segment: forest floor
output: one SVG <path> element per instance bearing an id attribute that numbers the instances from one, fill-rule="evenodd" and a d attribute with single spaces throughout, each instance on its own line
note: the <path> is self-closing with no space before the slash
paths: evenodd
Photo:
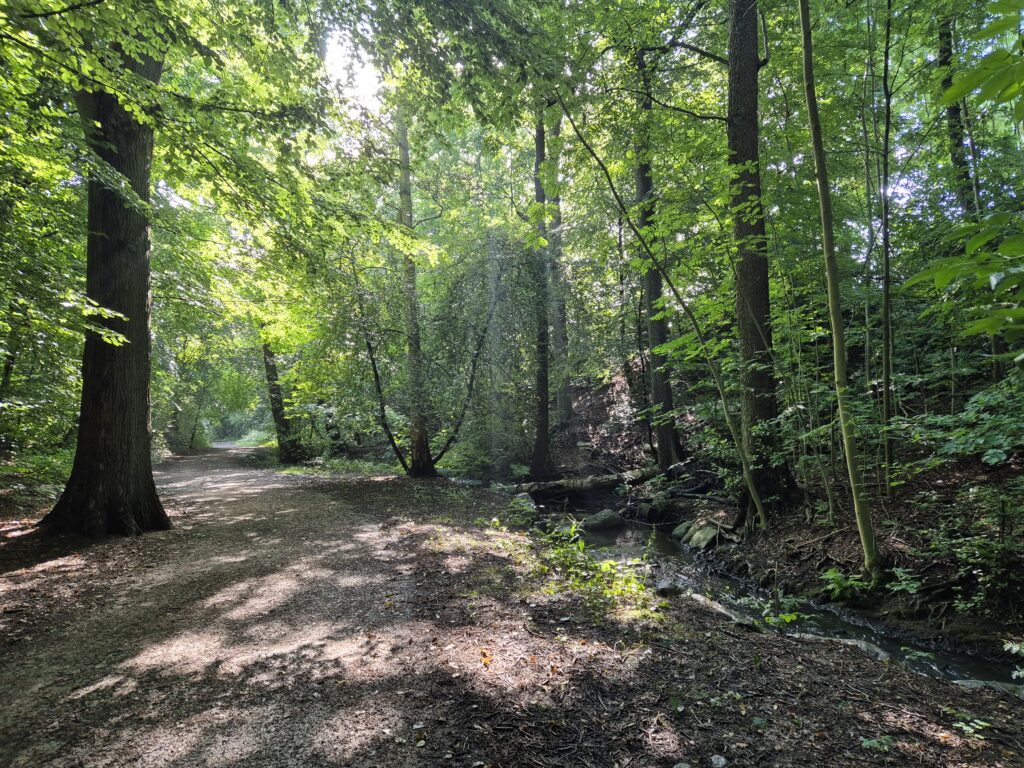
<path id="1" fill-rule="evenodd" d="M 1024 734 L 1019 699 L 919 676 L 843 644 L 753 633 L 682 595 L 646 611 L 624 611 L 560 583 L 539 542 L 478 523 L 502 512 L 507 499 L 447 483 L 382 477 L 351 480 L 286 475 L 245 464 L 246 452 L 234 449 L 170 460 L 158 468 L 158 484 L 175 526 L 171 531 L 99 542 L 39 540 L 27 520 L 4 520 L 0 533 L 0 766 L 618 766 L 940 766 L 1019 766 L 1024 764 Z"/>

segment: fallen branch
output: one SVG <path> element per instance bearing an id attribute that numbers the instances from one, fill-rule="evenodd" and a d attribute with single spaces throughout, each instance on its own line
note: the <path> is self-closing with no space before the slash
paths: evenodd
<path id="1" fill-rule="evenodd" d="M 644 468 L 616 474 L 564 479 L 559 481 L 533 482 L 510 486 L 502 486 L 501 490 L 507 490 L 513 493 L 544 493 L 556 491 L 581 491 L 623 484 L 634 484 L 651 479 L 661 474 L 660 468 L 656 466 Z"/>

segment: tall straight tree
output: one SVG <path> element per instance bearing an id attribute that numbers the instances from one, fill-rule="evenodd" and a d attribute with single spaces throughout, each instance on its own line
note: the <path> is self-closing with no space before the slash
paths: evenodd
<path id="1" fill-rule="evenodd" d="M 534 284 L 535 357 L 535 388 L 534 393 L 535 427 L 534 443 L 531 461 L 531 477 L 537 481 L 548 474 L 550 458 L 549 443 L 550 413 L 550 392 L 549 385 L 550 357 L 549 311 L 550 303 L 550 281 L 549 256 L 546 241 L 545 205 L 546 197 L 542 177 L 546 154 L 546 143 L 543 110 L 538 113 L 534 135 L 534 175 L 536 231 L 537 240 L 532 253 L 532 275 Z"/>
<path id="2" fill-rule="evenodd" d="M 733 173 L 730 207 L 733 219 L 733 233 L 737 251 L 736 276 L 736 316 L 740 346 L 742 395 L 741 428 L 744 446 L 753 464 L 753 471 L 762 499 L 788 495 L 792 479 L 787 470 L 772 469 L 771 442 L 761 431 L 778 416 L 779 409 L 772 357 L 772 336 L 765 215 L 763 206 L 759 151 L 759 70 L 766 62 L 758 54 L 758 0 L 730 0 L 727 131 L 729 160 Z M 744 502 L 745 514 L 753 504 L 748 497 Z"/>
<path id="3" fill-rule="evenodd" d="M 657 350 L 668 341 L 668 328 L 661 307 L 663 291 L 662 275 L 655 266 L 649 265 L 644 275 L 644 295 L 650 356 L 650 391 L 658 462 L 663 471 L 681 459 L 682 450 L 675 426 L 675 413 L 671 386 L 666 369 L 667 358 Z M 650 129 L 653 104 L 651 76 L 651 69 L 646 59 L 645 51 L 636 52 L 635 63 L 641 86 L 638 102 L 640 113 L 634 147 L 636 157 L 635 178 L 637 205 L 636 225 L 641 232 L 646 232 L 653 220 L 654 208 L 654 187 L 652 174 Z"/>
<path id="4" fill-rule="evenodd" d="M 950 156 L 954 177 L 954 193 L 965 217 L 980 217 L 980 208 L 976 194 L 977 182 L 972 176 L 968 155 L 965 124 L 961 100 L 953 100 L 945 108 L 946 124 Z M 953 86 L 954 70 L 954 40 L 953 33 L 954 21 L 951 14 L 943 14 L 938 21 L 938 54 L 936 64 L 940 70 L 942 91 L 946 92 Z"/>
<path id="5" fill-rule="evenodd" d="M 403 254 L 402 270 L 406 329 L 410 412 L 410 446 L 408 460 L 408 474 L 413 477 L 431 477 L 437 474 L 431 453 L 426 402 L 426 387 L 419 318 L 419 300 L 417 286 L 417 268 L 413 256 L 406 250 Z M 396 129 L 399 152 L 399 223 L 410 231 L 414 228 L 408 128 L 402 107 L 396 111 Z"/>
<path id="6" fill-rule="evenodd" d="M 886 13 L 884 29 L 882 89 L 883 93 L 883 137 L 881 153 L 881 175 L 880 188 L 882 207 L 881 216 L 882 267 L 882 431 L 885 496 L 891 497 L 893 490 L 893 441 L 891 431 L 893 411 L 893 339 L 891 273 L 892 237 L 891 228 L 891 162 L 893 119 L 893 96 L 891 66 L 892 62 L 892 29 L 893 13 L 892 0 L 886 0 Z"/>
<path id="7" fill-rule="evenodd" d="M 551 256 L 551 272 L 555 305 L 552 321 L 554 336 L 554 355 L 557 373 L 556 403 L 557 425 L 559 429 L 567 429 L 572 425 L 573 411 L 570 370 L 567 305 L 568 281 L 564 262 L 562 232 L 562 213 L 560 183 L 560 143 L 562 117 L 559 113 L 548 135 L 549 144 L 554 145 L 548 155 L 553 166 L 551 175 L 554 192 L 551 199 L 552 223 L 549 235 L 549 248 Z"/>
<path id="8" fill-rule="evenodd" d="M 153 153 L 153 127 L 125 109 L 115 94 L 101 90 L 75 94 L 89 149 L 125 179 L 137 200 L 130 200 L 107 181 L 94 177 L 88 181 L 86 293 L 94 303 L 118 315 L 100 321 L 109 329 L 124 336 L 124 344 L 112 345 L 91 331 L 86 335 L 82 368 L 82 389 L 77 446 L 71 476 L 54 509 L 40 523 L 49 530 L 90 535 L 131 534 L 171 527 L 154 486 L 151 461 L 150 384 L 151 352 L 150 327 L 150 227 L 147 209 Z M 136 57 L 113 45 L 127 75 L 154 86 L 160 79 L 163 63 L 143 53 Z"/>
<path id="9" fill-rule="evenodd" d="M 856 429 L 849 407 L 845 341 L 840 289 L 840 282 L 834 235 L 834 222 L 828 176 L 827 162 L 815 89 L 813 47 L 808 0 L 798 0 L 802 42 L 802 62 L 806 101 L 813 152 L 822 228 L 822 240 L 832 340 L 835 390 L 841 430 L 855 516 L 864 556 L 864 569 L 875 581 L 881 576 L 881 565 L 870 512 L 861 478 L 861 471 Z"/>

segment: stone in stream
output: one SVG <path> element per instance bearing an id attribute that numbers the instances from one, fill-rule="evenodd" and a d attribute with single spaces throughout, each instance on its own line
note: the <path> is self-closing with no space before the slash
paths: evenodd
<path id="1" fill-rule="evenodd" d="M 580 528 L 586 531 L 596 531 L 613 530 L 624 526 L 625 522 L 618 513 L 610 509 L 603 509 L 596 513 L 588 516 L 582 521 Z"/>
<path id="2" fill-rule="evenodd" d="M 717 540 L 719 533 L 719 527 L 712 525 L 703 525 L 705 526 L 695 527 L 685 535 L 683 541 L 691 547 L 695 549 L 702 550 L 710 548 Z"/>
<path id="3" fill-rule="evenodd" d="M 674 528 L 671 534 L 672 538 L 677 539 L 683 539 L 689 531 L 694 526 L 694 520 L 684 521 Z"/>

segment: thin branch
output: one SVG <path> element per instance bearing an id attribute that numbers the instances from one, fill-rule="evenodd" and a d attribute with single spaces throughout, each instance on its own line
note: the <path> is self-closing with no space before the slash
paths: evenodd
<path id="1" fill-rule="evenodd" d="M 725 66 L 728 66 L 728 59 L 724 57 L 694 45 L 681 41 L 677 41 L 673 43 L 672 47 L 682 48 Z"/>
<path id="2" fill-rule="evenodd" d="M 695 119 L 719 121 L 724 123 L 728 123 L 728 118 L 722 115 L 698 113 L 666 102 L 662 101 L 647 91 L 625 87 L 610 87 L 599 89 L 605 92 L 624 92 L 648 98 L 655 104 L 664 108 L 686 115 Z"/>

